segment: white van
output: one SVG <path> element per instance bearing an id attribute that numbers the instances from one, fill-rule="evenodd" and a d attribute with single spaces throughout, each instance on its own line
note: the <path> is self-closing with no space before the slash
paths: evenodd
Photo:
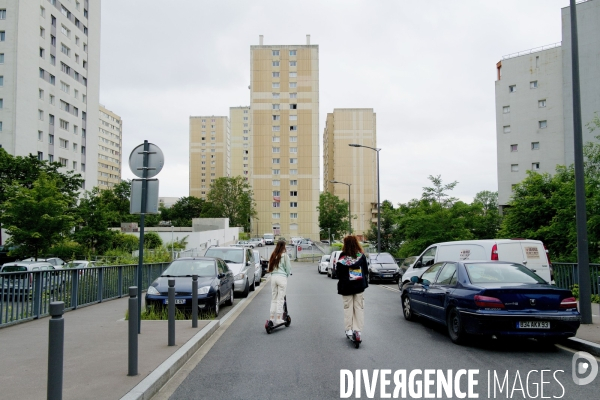
<path id="1" fill-rule="evenodd" d="M 408 282 L 412 276 L 420 276 L 427 268 L 435 263 L 442 261 L 483 260 L 495 260 L 519 263 L 524 265 L 548 282 L 552 281 L 550 262 L 543 243 L 539 240 L 523 239 L 489 239 L 487 240 L 455 241 L 434 244 L 425 249 L 414 264 L 403 274 L 402 284 Z"/>
<path id="2" fill-rule="evenodd" d="M 265 233 L 263 236 L 264 242 L 265 240 L 265 245 L 274 244 L 274 234 L 270 233 Z"/>

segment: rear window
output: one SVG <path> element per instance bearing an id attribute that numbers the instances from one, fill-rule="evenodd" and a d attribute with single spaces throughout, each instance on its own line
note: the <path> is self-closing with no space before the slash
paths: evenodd
<path id="1" fill-rule="evenodd" d="M 243 255 L 244 249 L 221 249 L 209 248 L 205 254 L 206 257 L 216 257 L 221 258 L 227 263 L 243 263 Z"/>
<path id="2" fill-rule="evenodd" d="M 216 275 L 215 261 L 211 260 L 179 260 L 171 263 L 171 264 L 162 274 L 162 276 L 188 276 L 197 275 L 201 277 L 208 277 Z"/>
<path id="3" fill-rule="evenodd" d="M 29 270 L 25 267 L 23 266 L 6 266 L 6 265 L 2 267 L 2 272 L 25 272 Z"/>
<path id="4" fill-rule="evenodd" d="M 526 267 L 520 264 L 508 263 L 503 264 L 497 263 L 470 263 L 465 265 L 471 282 L 475 284 L 480 283 L 527 283 L 531 284 L 546 283 L 543 279 L 531 271 Z"/>
<path id="5" fill-rule="evenodd" d="M 384 253 L 380 253 L 382 254 L 371 254 L 370 257 L 372 262 L 381 263 L 391 264 L 395 264 L 395 260 L 390 254 Z"/>

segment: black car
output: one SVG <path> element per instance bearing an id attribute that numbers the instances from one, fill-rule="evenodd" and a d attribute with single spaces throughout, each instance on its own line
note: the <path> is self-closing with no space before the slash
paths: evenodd
<path id="1" fill-rule="evenodd" d="M 234 277 L 228 266 L 222 259 L 210 257 L 203 257 L 199 258 L 181 258 L 173 261 L 165 271 L 149 287 L 145 297 L 147 307 L 163 308 L 168 304 L 168 279 L 175 279 L 175 303 L 177 308 L 190 313 L 192 306 L 192 275 L 198 275 L 198 304 L 199 310 L 211 309 L 218 316 L 220 304 L 232 305 L 234 297 L 233 287 Z"/>
<path id="2" fill-rule="evenodd" d="M 393 281 L 397 283 L 401 276 L 399 268 L 391 254 L 387 253 L 369 253 L 369 272 L 367 276 L 368 282 L 371 282 L 376 280 L 381 281 Z"/>
<path id="3" fill-rule="evenodd" d="M 260 262 L 262 271 L 261 276 L 263 277 L 267 274 L 269 261 L 265 259 L 261 256 L 260 258 Z"/>

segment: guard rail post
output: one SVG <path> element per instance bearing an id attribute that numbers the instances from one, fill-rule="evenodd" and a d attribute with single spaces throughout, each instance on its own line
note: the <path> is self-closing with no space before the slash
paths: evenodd
<path id="1" fill-rule="evenodd" d="M 168 282 L 168 346 L 175 346 L 175 286 L 175 279 L 169 279 Z"/>
<path id="2" fill-rule="evenodd" d="M 64 302 L 51 302 L 49 309 L 51 317 L 49 324 L 48 362 L 47 385 L 47 400 L 62 400 L 63 372 L 64 340 Z"/>
<path id="3" fill-rule="evenodd" d="M 139 300 L 137 296 L 138 289 L 135 285 L 129 288 L 129 295 L 130 297 L 128 303 L 129 318 L 128 323 L 128 376 L 134 376 L 138 375 L 138 340 L 137 323 L 138 319 L 137 312 L 137 305 Z"/>

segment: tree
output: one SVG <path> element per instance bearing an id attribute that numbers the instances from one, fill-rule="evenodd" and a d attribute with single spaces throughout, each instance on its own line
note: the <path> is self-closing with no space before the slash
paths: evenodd
<path id="1" fill-rule="evenodd" d="M 16 183 L 11 186 L 5 187 L 7 200 L 0 204 L 0 221 L 11 236 L 8 240 L 9 245 L 20 245 L 19 251 L 21 255 L 29 254 L 37 258 L 40 253 L 44 253 L 53 245 L 58 243 L 66 237 L 77 221 L 73 215 L 73 207 L 76 202 L 76 194 L 64 193 L 64 182 L 61 178 L 49 175 L 42 170 L 30 189 Z"/>
<path id="2" fill-rule="evenodd" d="M 176 226 L 192 226 L 192 219 L 200 217 L 204 208 L 206 201 L 202 199 L 192 196 L 180 198 L 177 202 L 167 209 L 161 210 L 161 213 L 163 220 L 169 220 Z"/>
<path id="3" fill-rule="evenodd" d="M 456 181 L 446 185 L 442 185 L 441 174 L 435 177 L 431 175 L 427 178 L 433 183 L 433 187 L 423 187 L 422 199 L 432 202 L 434 201 L 441 205 L 445 207 L 449 206 L 457 200 L 456 198 L 452 197 L 448 197 L 447 191 L 452 190 L 459 183 Z"/>
<path id="4" fill-rule="evenodd" d="M 481 239 L 491 239 L 497 237 L 500 226 L 501 218 L 498 209 L 498 192 L 483 191 L 476 194 L 474 199 L 471 205 L 472 209 L 472 223 L 471 228 L 476 238 Z"/>
<path id="5" fill-rule="evenodd" d="M 96 187 L 90 192 L 86 192 L 80 200 L 76 210 L 77 224 L 72 236 L 77 242 L 81 244 L 89 251 L 93 252 L 106 250 L 110 247 L 114 233 L 109 229 L 110 219 L 112 214 L 104 200 L 101 191 Z"/>
<path id="6" fill-rule="evenodd" d="M 149 249 L 155 249 L 159 247 L 163 244 L 162 240 L 160 236 L 157 232 L 149 231 L 151 232 L 145 232 L 144 237 L 144 246 Z"/>
<path id="7" fill-rule="evenodd" d="M 320 229 L 329 232 L 337 237 L 342 237 L 349 231 L 348 210 L 348 202 L 328 192 L 321 192 L 319 199 L 319 206 L 316 208 L 319 213 L 319 225 Z"/>
<path id="8" fill-rule="evenodd" d="M 402 236 L 397 224 L 397 218 L 398 210 L 394 209 L 393 204 L 389 201 L 386 200 L 382 202 L 380 209 L 381 213 L 380 220 L 381 224 L 380 233 L 381 244 L 380 247 L 382 252 L 396 253 L 399 249 L 402 242 Z M 371 229 L 367 232 L 366 236 L 369 241 L 373 242 L 377 242 L 377 224 L 372 224 Z"/>
<path id="9" fill-rule="evenodd" d="M 211 203 L 207 210 L 211 217 L 228 218 L 231 226 L 242 226 L 246 231 L 250 231 L 250 219 L 256 215 L 255 204 L 253 200 L 253 193 L 251 188 L 247 181 L 241 176 L 235 177 L 222 177 L 217 179 L 210 185 L 210 189 L 207 195 L 207 201 Z"/>

